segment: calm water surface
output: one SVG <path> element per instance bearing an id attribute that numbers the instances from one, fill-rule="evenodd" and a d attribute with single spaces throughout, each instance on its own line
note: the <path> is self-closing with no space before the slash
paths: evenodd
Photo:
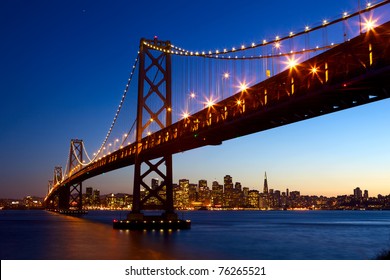
<path id="1" fill-rule="evenodd" d="M 390 211 L 203 211 L 179 212 L 179 217 L 192 220 L 192 229 L 172 232 L 145 232 L 118 230 L 112 229 L 112 219 L 125 218 L 127 212 L 117 211 L 91 211 L 81 218 L 61 215 L 44 211 L 2 211 L 0 213 L 0 259 L 7 259 L 177 259 L 303 259 L 337 260 L 342 259 L 373 259 L 382 251 L 390 248 Z"/>

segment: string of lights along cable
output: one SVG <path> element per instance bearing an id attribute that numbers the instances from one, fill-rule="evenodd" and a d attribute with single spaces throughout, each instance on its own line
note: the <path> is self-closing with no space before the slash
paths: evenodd
<path id="1" fill-rule="evenodd" d="M 167 47 L 162 47 L 156 43 L 160 38 L 155 37 L 155 40 L 145 40 L 140 43 L 151 51 L 169 55 L 172 61 L 172 106 L 168 109 L 172 117 L 172 123 L 189 118 L 196 113 L 236 94 L 245 91 L 254 85 L 270 78 L 284 71 L 295 67 L 305 61 L 348 41 L 357 36 L 375 29 L 379 25 L 389 20 L 389 16 L 384 11 L 390 1 L 380 1 L 376 2 L 366 2 L 364 6 L 355 11 L 345 11 L 333 18 L 319 19 L 318 23 L 304 26 L 299 30 L 288 30 L 283 34 L 271 37 L 265 37 L 253 42 L 210 50 L 206 47 L 202 50 L 193 50 L 172 44 Z M 114 152 L 133 144 L 136 140 L 135 124 L 137 120 L 136 94 L 138 85 L 134 77 L 138 75 L 139 56 L 138 52 L 110 126 L 99 148 L 89 155 L 83 141 L 82 148 L 85 157 L 74 154 L 79 165 L 68 171 L 68 164 L 63 172 L 62 181 L 90 165 L 109 156 Z M 143 118 L 144 133 L 143 138 L 160 130 L 159 123 L 165 122 L 166 114 L 160 114 L 157 119 L 152 119 L 145 114 Z M 150 98 L 146 102 L 146 106 L 153 112 L 161 108 L 161 101 Z M 157 68 L 151 82 L 158 82 L 161 74 Z M 312 66 L 311 73 L 317 73 L 318 67 Z"/>

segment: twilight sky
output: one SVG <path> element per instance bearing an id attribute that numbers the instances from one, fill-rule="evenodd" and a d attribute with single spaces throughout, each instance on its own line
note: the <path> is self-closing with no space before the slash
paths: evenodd
<path id="1" fill-rule="evenodd" d="M 286 1 L 189 1 L 67 0 L 0 0 L 0 90 L 1 96 L 0 119 L 1 123 L 0 138 L 1 153 L 0 184 L 0 198 L 21 198 L 27 195 L 44 196 L 55 165 L 65 166 L 68 156 L 70 139 L 76 138 L 83 139 L 89 151 L 98 148 L 106 134 L 118 105 L 139 45 L 140 37 L 152 38 L 156 34 L 163 40 L 170 40 L 173 44 L 196 50 L 223 48 L 259 40 L 296 29 L 302 29 L 305 25 L 336 17 L 346 11 L 357 10 L 358 0 L 331 0 L 324 2 L 308 0 Z M 223 176 L 228 174 L 245 187 L 262 190 L 264 171 L 268 172 L 269 188 L 299 190 L 303 194 L 332 195 L 352 193 L 353 188 L 368 189 L 371 196 L 390 194 L 390 133 L 388 121 L 390 117 L 390 99 L 224 142 L 221 146 L 201 148 L 174 156 L 174 181 L 187 177 L 194 184 L 200 179 L 223 182 Z M 85 181 L 84 185 L 100 189 L 102 194 L 113 192 L 132 192 L 133 168 L 129 167 Z M 367 1 L 361 0 L 363 6 Z"/>

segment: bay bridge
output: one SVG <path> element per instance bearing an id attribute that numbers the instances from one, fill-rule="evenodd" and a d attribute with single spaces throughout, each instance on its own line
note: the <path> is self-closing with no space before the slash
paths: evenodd
<path id="1" fill-rule="evenodd" d="M 72 139 L 67 163 L 64 171 L 61 166 L 55 166 L 53 180 L 49 181 L 45 204 L 47 209 L 63 211 L 82 211 L 82 182 L 88 179 L 110 171 L 134 165 L 133 205 L 127 221 L 147 221 L 142 211 L 152 204 L 157 208 L 165 211 L 161 219 L 178 220 L 173 207 L 172 155 L 208 145 L 220 145 L 224 141 L 235 138 L 377 101 L 390 97 L 390 20 L 389 1 L 382 1 L 374 4 L 370 3 L 351 13 L 346 12 L 333 19 L 325 19 L 312 26 L 306 26 L 299 30 L 244 45 L 207 51 L 182 48 L 156 37 L 152 39 L 141 39 L 138 53 L 117 110 L 111 125 L 99 149 L 91 156 L 87 153 L 83 139 Z M 126 98 L 133 88 L 137 93 L 136 108 L 132 108 Z M 150 176 L 159 178 L 159 186 L 153 186 L 147 181 Z M 133 117 L 129 122 L 129 115 L 124 112 L 127 105 Z"/>

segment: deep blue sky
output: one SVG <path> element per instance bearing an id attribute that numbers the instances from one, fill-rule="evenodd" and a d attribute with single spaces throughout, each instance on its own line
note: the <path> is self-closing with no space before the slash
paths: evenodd
<path id="1" fill-rule="evenodd" d="M 316 2 L 311 0 L 283 1 L 160 1 L 110 1 L 88 0 L 59 1 L 0 0 L 0 58 L 1 124 L 0 145 L 2 149 L 0 176 L 0 198 L 18 198 L 27 195 L 44 196 L 55 165 L 65 166 L 71 138 L 82 138 L 88 147 L 98 147 L 106 134 L 124 89 L 141 37 L 151 38 L 156 34 L 162 39 L 190 49 L 212 49 L 228 47 L 288 33 L 292 29 L 302 29 L 305 25 L 319 22 L 357 8 L 357 0 Z M 355 186 L 370 190 L 370 195 L 390 194 L 390 157 L 388 120 L 390 116 L 390 102 L 386 100 L 376 103 L 229 141 L 218 147 L 206 147 L 174 156 L 174 179 L 186 178 L 195 183 L 200 179 L 223 181 L 223 176 L 229 174 L 249 188 L 262 189 L 264 171 L 268 173 L 270 188 L 300 190 L 304 194 L 319 194 L 332 195 L 350 193 Z M 131 192 L 133 168 L 129 167 L 88 181 L 83 185 L 101 189 L 101 193 L 118 192 Z"/>

